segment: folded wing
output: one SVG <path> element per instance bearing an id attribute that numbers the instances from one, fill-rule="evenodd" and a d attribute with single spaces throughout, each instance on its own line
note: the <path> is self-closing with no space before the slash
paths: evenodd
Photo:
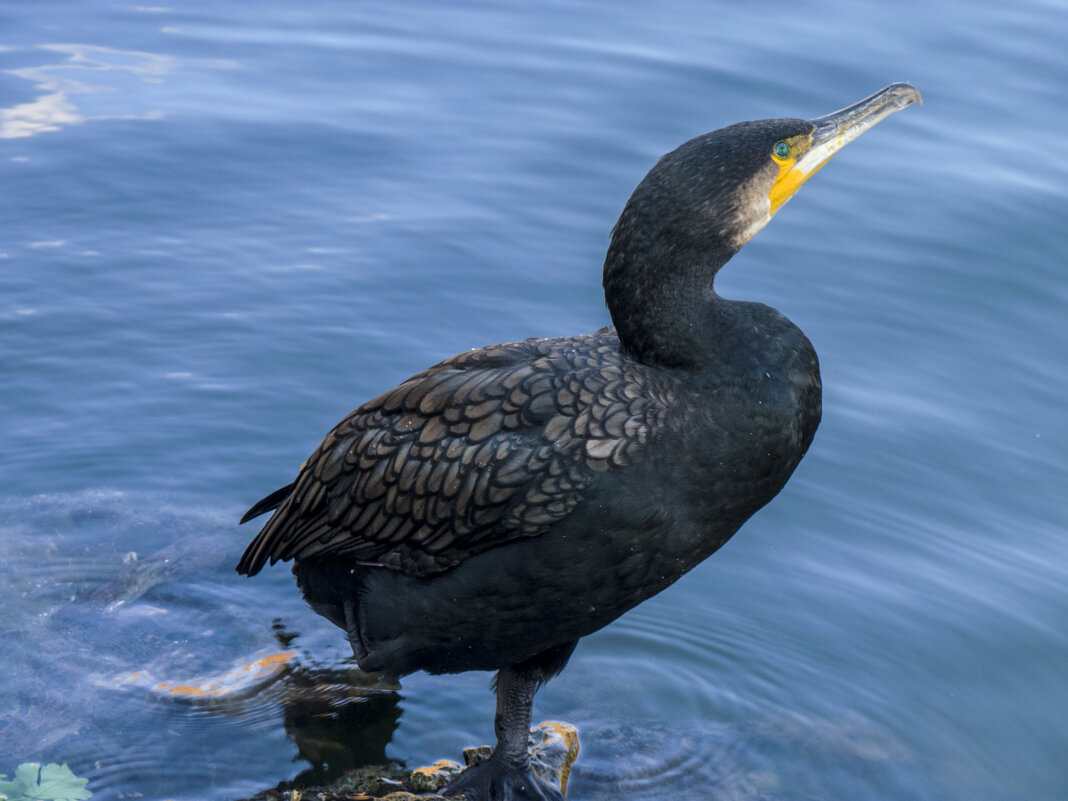
<path id="1" fill-rule="evenodd" d="M 237 570 L 252 576 L 269 560 L 343 558 L 423 576 L 444 571 L 471 555 L 515 539 L 539 535 L 574 511 L 597 472 L 624 468 L 662 424 L 670 391 L 660 379 L 631 362 L 624 371 L 614 331 L 606 330 L 589 336 L 510 343 L 465 352 L 418 374 L 352 412 L 326 438 L 302 468 L 294 483 L 271 494 L 249 510 L 246 519 L 274 508 L 275 513 L 247 549 Z"/>

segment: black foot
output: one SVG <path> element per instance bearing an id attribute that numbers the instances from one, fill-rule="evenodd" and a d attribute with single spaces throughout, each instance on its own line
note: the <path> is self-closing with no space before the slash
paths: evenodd
<path id="1" fill-rule="evenodd" d="M 463 798 L 469 801 L 565 801 L 564 796 L 557 789 L 533 774 L 529 768 L 510 770 L 502 763 L 492 758 L 468 768 L 440 792 L 442 796 Z"/>

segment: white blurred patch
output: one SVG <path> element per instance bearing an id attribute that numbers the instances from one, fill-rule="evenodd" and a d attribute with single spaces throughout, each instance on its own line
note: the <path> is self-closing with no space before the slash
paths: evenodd
<path id="1" fill-rule="evenodd" d="M 117 86 L 100 82 L 106 78 L 119 83 L 132 78 L 143 83 L 157 83 L 174 70 L 174 57 L 138 51 L 126 51 L 97 46 L 74 44 L 40 44 L 37 49 L 53 52 L 63 56 L 63 60 L 57 63 L 9 70 L 5 73 L 30 81 L 41 94 L 32 101 L 0 109 L 0 139 L 22 138 L 56 131 L 94 119 L 160 119 L 163 111 L 149 110 L 116 114 L 89 114 L 83 111 L 74 100 L 79 95 L 117 94 L 121 91 Z"/>

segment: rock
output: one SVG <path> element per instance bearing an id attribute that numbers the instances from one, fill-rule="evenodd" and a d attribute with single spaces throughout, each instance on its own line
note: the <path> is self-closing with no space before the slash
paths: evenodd
<path id="1" fill-rule="evenodd" d="M 442 789 L 466 767 L 489 758 L 493 749 L 486 745 L 464 749 L 465 766 L 451 760 L 440 760 L 432 765 L 408 771 L 390 766 L 367 766 L 347 773 L 331 786 L 282 791 L 270 789 L 248 801 L 301 801 L 313 799 L 317 801 L 450 801 L 442 796 L 430 794 Z M 557 786 L 565 795 L 571 768 L 579 753 L 578 731 L 570 724 L 552 721 L 540 724 L 531 731 L 530 742 L 532 768 L 541 778 Z"/>
<path id="2" fill-rule="evenodd" d="M 415 793 L 430 793 L 441 789 L 462 772 L 465 767 L 454 761 L 446 760 L 440 760 L 431 766 L 417 768 L 412 771 L 406 783 L 409 789 Z"/>
<path id="3" fill-rule="evenodd" d="M 574 726 L 562 722 L 551 721 L 540 724 L 532 730 L 530 744 L 532 767 L 535 773 L 544 780 L 559 787 L 562 793 L 566 795 L 567 784 L 572 766 L 577 758 L 579 751 L 578 733 Z"/>

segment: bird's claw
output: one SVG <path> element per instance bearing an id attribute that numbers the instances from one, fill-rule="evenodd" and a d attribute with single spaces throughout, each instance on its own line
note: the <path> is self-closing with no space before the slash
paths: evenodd
<path id="1" fill-rule="evenodd" d="M 468 801 L 565 801 L 564 795 L 557 789 L 534 774 L 528 766 L 524 769 L 511 768 L 492 758 L 468 768 L 441 791 L 442 796 L 462 798 Z"/>

